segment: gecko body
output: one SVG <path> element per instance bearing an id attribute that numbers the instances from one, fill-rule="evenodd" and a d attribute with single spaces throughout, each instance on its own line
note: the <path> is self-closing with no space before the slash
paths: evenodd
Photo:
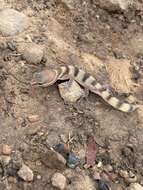
<path id="1" fill-rule="evenodd" d="M 106 88 L 98 82 L 97 81 L 92 75 L 79 68 L 72 65 L 64 65 L 66 66 L 61 66 L 57 69 L 46 69 L 33 75 L 33 79 L 32 84 L 40 86 L 45 87 L 49 86 L 53 84 L 58 80 L 62 80 L 73 79 L 86 89 L 87 89 L 103 98 L 105 102 L 106 102 L 114 108 L 123 112 L 131 112 L 137 109 L 137 106 L 133 104 L 130 104 L 120 100 L 116 97 L 111 94 L 108 89 L 104 89 Z"/>

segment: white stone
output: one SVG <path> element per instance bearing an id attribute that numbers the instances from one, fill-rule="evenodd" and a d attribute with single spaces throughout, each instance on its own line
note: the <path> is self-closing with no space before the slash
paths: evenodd
<path id="1" fill-rule="evenodd" d="M 58 172 L 54 174 L 51 180 L 52 182 L 52 184 L 55 188 L 56 187 L 61 190 L 65 189 L 66 185 L 66 179 L 64 175 L 60 173 L 59 174 Z"/>
<path id="2" fill-rule="evenodd" d="M 70 82 L 65 82 L 58 85 L 60 94 L 62 98 L 63 98 L 65 102 L 73 103 L 75 102 L 82 97 L 85 96 L 84 90 L 82 89 L 76 81 L 72 81 L 71 85 Z"/>
<path id="3" fill-rule="evenodd" d="M 0 33 L 1 31 L 2 35 L 7 36 L 12 36 L 18 34 L 18 33 L 23 31 L 27 28 L 29 24 L 28 19 L 24 14 L 13 9 L 6 8 L 8 9 L 4 9 L 0 11 Z"/>
<path id="4" fill-rule="evenodd" d="M 33 181 L 33 179 L 34 175 L 32 170 L 30 168 L 24 164 L 23 164 L 19 171 L 18 172 L 18 176 L 24 180 L 25 181 L 29 181 L 27 182 Z"/>

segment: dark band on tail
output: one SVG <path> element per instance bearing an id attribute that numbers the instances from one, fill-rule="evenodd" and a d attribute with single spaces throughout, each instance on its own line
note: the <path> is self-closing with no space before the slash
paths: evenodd
<path id="1" fill-rule="evenodd" d="M 86 83 L 86 81 L 91 75 L 89 73 L 85 73 L 82 79 L 83 80 L 81 81 Z"/>
<path id="2" fill-rule="evenodd" d="M 106 98 L 107 102 L 108 101 L 112 98 L 112 94 L 111 96 L 110 92 Z"/>
<path id="3" fill-rule="evenodd" d="M 79 70 L 76 66 L 74 69 L 74 77 L 78 77 L 77 76 L 79 72 Z"/>

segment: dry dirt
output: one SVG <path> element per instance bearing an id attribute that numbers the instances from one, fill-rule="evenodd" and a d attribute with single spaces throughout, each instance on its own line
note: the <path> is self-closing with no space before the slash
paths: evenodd
<path id="1" fill-rule="evenodd" d="M 132 10 L 123 13 L 110 12 L 92 4 L 92 1 L 85 1 L 74 10 L 70 10 L 67 6 L 59 1 L 29 0 L 15 0 L 9 1 L 1 0 L 1 8 L 10 7 L 22 12 L 30 18 L 31 25 L 26 31 L 14 37 L 0 37 L 0 114 L 0 143 L 11 145 L 14 151 L 19 150 L 25 163 L 34 171 L 35 176 L 40 175 L 41 179 L 34 178 L 32 183 L 24 182 L 18 178 L 14 180 L 8 180 L 13 190 L 28 190 L 33 189 L 38 190 L 55 189 L 51 186 L 50 179 L 55 170 L 47 167 L 41 163 L 40 156 L 40 147 L 46 148 L 54 145 L 62 141 L 61 138 L 68 139 L 69 133 L 73 139 L 71 146 L 78 156 L 79 150 L 85 150 L 86 138 L 88 134 L 94 134 L 96 140 L 99 145 L 97 153 L 97 162 L 101 160 L 104 165 L 109 164 L 113 166 L 115 171 L 121 169 L 134 172 L 139 178 L 139 182 L 143 177 L 143 101 L 142 94 L 143 90 L 142 86 L 143 80 L 142 76 L 143 52 L 143 46 L 136 40 L 136 36 L 141 36 L 142 40 L 143 21 L 142 18 L 143 12 Z M 140 107 L 137 111 L 129 114 L 120 112 L 112 108 L 104 102 L 101 98 L 94 94 L 90 94 L 87 99 L 83 99 L 73 105 L 65 104 L 60 95 L 56 84 L 47 88 L 32 88 L 29 83 L 34 72 L 49 65 L 59 65 L 64 63 L 77 65 L 91 73 L 102 83 L 111 87 L 112 91 L 128 101 L 138 103 Z M 44 60 L 39 64 L 30 64 L 21 58 L 21 46 L 30 42 L 34 42 L 44 47 Z M 27 119 L 31 115 L 38 115 L 39 120 L 32 123 Z M 118 175 L 118 180 L 122 187 L 126 188 L 127 184 Z M 9 41 L 9 46 L 5 45 Z M 79 167 L 83 170 L 82 166 Z"/>

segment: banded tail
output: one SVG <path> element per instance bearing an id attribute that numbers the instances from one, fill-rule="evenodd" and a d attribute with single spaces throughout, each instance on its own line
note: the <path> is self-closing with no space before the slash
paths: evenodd
<path id="1" fill-rule="evenodd" d="M 127 113 L 135 111 L 138 107 L 138 106 L 124 102 L 120 100 L 114 96 L 106 89 L 99 83 L 97 82 L 95 78 L 88 73 L 87 73 L 81 69 L 78 68 L 71 65 L 67 66 L 61 66 L 60 69 L 59 80 L 68 79 L 68 78 L 72 78 L 76 81 L 81 85 L 86 88 L 102 97 L 107 103 L 116 109 L 123 112 L 127 112 Z"/>

